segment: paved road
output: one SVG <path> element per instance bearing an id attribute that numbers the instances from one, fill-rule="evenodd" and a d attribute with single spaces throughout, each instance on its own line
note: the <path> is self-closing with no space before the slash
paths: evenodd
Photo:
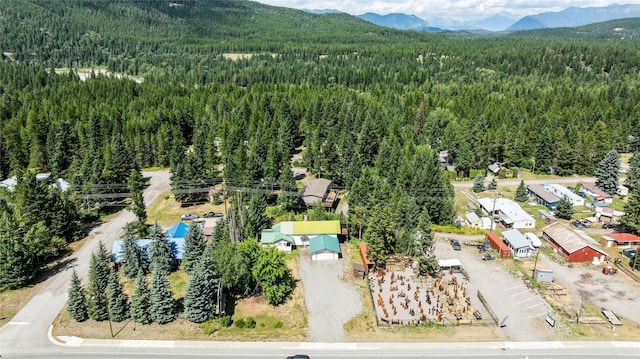
<path id="1" fill-rule="evenodd" d="M 640 346 L 640 342 L 534 342 L 524 343 L 502 342 L 468 343 L 284 343 L 235 342 L 231 343 L 201 342 L 141 342 L 95 341 L 89 344 L 76 347 L 54 347 L 47 350 L 33 350 L 28 357 L 49 358 L 92 358 L 97 359 L 110 358 L 236 358 L 243 359 L 268 358 L 283 358 L 296 354 L 308 354 L 312 359 L 325 358 L 348 358 L 352 359 L 369 358 L 456 358 L 491 358 L 495 357 L 521 359 L 526 358 L 547 359 L 566 358 L 576 359 L 605 358 L 629 358 L 636 357 Z"/>
<path id="2" fill-rule="evenodd" d="M 47 336 L 48 329 L 58 314 L 66 304 L 68 284 L 72 273 L 71 269 L 75 268 L 81 278 L 87 277 L 91 253 L 96 249 L 100 239 L 110 251 L 114 239 L 121 238 L 126 223 L 133 221 L 135 217 L 133 213 L 123 210 L 111 220 L 93 229 L 86 240 L 85 244 L 69 257 L 58 272 L 52 274 L 42 285 L 40 290 L 14 317 L 0 332 L 0 352 L 2 356 L 27 353 L 36 348 L 45 348 L 51 345 Z M 169 188 L 170 180 L 169 171 L 142 172 L 144 177 L 151 177 L 151 185 L 145 189 L 144 195 L 145 203 L 149 204 Z"/>

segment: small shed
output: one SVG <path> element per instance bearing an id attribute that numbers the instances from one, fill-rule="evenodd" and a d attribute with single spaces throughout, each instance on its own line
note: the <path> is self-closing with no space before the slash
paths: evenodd
<path id="1" fill-rule="evenodd" d="M 538 248 L 541 247 L 542 243 L 538 236 L 533 233 L 528 232 L 530 233 L 524 233 L 525 238 L 529 241 L 530 245 L 534 248 Z"/>
<path id="2" fill-rule="evenodd" d="M 534 277 L 537 282 L 544 282 L 549 283 L 553 282 L 553 271 L 550 269 L 546 269 L 536 268 L 535 270 Z"/>
<path id="3" fill-rule="evenodd" d="M 462 264 L 459 259 L 444 259 L 438 260 L 438 264 L 441 270 L 459 270 L 462 268 Z"/>
<path id="4" fill-rule="evenodd" d="M 312 260 L 335 260 L 339 259 L 341 252 L 340 246 L 337 237 L 326 235 L 321 235 L 311 238 L 309 241 L 309 251 L 311 255 Z"/>

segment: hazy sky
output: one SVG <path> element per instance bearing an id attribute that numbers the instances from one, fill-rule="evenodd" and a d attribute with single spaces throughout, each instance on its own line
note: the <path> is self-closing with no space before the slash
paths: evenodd
<path id="1" fill-rule="evenodd" d="M 367 12 L 374 12 L 380 14 L 385 14 L 397 12 L 415 15 L 426 20 L 437 17 L 443 17 L 461 20 L 482 18 L 497 14 L 510 14 L 514 17 L 518 18 L 522 16 L 537 14 L 542 12 L 559 11 L 571 6 L 578 7 L 599 7 L 614 4 L 638 4 L 640 0 L 528 0 L 256 0 L 259 2 L 272 5 L 301 9 L 336 9 L 350 14 L 357 15 Z"/>

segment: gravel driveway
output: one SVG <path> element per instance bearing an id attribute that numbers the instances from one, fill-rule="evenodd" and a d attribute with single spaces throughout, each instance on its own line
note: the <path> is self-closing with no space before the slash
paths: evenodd
<path id="1" fill-rule="evenodd" d="M 343 280 L 345 273 L 349 273 L 347 268 L 348 260 L 343 258 L 336 261 L 329 260 L 325 261 L 312 261 L 308 249 L 300 250 L 298 261 L 298 270 L 302 281 L 309 322 L 309 341 L 316 342 L 345 342 L 346 338 L 343 329 L 344 324 L 362 311 L 362 306 L 360 298 L 350 284 Z"/>
<path id="2" fill-rule="evenodd" d="M 499 264 L 500 259 L 492 261 L 482 261 L 476 247 L 463 245 L 461 251 L 454 251 L 448 241 L 438 240 L 436 244 L 435 253 L 438 259 L 451 259 L 456 258 L 460 260 L 469 277 L 468 291 L 473 307 L 480 308 L 484 313 L 484 308 L 477 296 L 478 289 L 482 293 L 492 310 L 501 322 L 505 317 L 505 327 L 501 329 L 512 341 L 536 341 L 553 339 L 554 331 L 545 326 L 544 319 L 551 310 L 542 297 L 526 287 L 523 282 L 501 268 Z"/>
<path id="3" fill-rule="evenodd" d="M 543 254 L 539 255 L 539 266 L 553 270 L 554 281 L 564 287 L 569 293 L 577 312 L 581 302 L 584 298 L 584 304 L 590 304 L 598 308 L 604 308 L 612 311 L 618 315 L 628 319 L 636 323 L 640 323 L 640 286 L 622 271 L 614 275 L 604 275 L 601 271 L 601 266 L 575 264 L 571 269 L 568 263 L 556 263 Z M 614 251 L 615 249 L 606 248 L 607 251 Z M 626 265 L 629 261 L 624 261 Z"/>

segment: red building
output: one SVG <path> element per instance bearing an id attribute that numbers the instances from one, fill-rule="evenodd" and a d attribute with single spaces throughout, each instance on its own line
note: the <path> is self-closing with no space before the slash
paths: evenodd
<path id="1" fill-rule="evenodd" d="M 511 255 L 511 251 L 507 244 L 503 241 L 500 237 L 493 233 L 488 233 L 486 236 L 486 240 L 489 242 L 491 247 L 497 251 L 499 256 L 504 259 L 508 259 Z"/>
<path id="2" fill-rule="evenodd" d="M 637 248 L 640 244 L 640 237 L 636 235 L 628 233 L 612 233 L 601 237 L 601 244 L 607 247 L 629 246 L 633 248 Z"/>
<path id="3" fill-rule="evenodd" d="M 559 254 L 569 262 L 586 262 L 593 261 L 595 257 L 599 260 L 609 258 L 608 254 L 602 250 L 597 242 L 596 242 L 583 232 L 576 231 L 558 222 L 542 228 L 543 236 L 556 251 Z"/>

